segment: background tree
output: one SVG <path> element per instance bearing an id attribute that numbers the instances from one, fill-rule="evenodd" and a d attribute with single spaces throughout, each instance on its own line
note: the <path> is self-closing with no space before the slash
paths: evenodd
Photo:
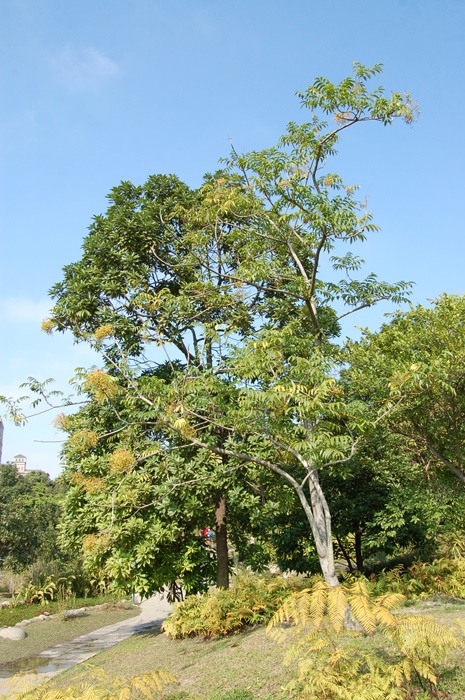
<path id="1" fill-rule="evenodd" d="M 57 537 L 57 530 L 61 510 L 54 482 L 43 472 L 31 472 L 20 476 L 13 464 L 0 465 L 0 565 L 15 571 L 21 571 L 36 560 L 40 556 L 50 559 L 56 558 L 59 552 Z"/>
<path id="2" fill-rule="evenodd" d="M 389 415 L 390 430 L 404 438 L 418 461 L 422 462 L 426 473 L 434 469 L 446 469 L 465 485 L 464 449 L 465 445 L 465 374 L 463 369 L 465 362 L 465 297 L 441 295 L 431 308 L 420 306 L 403 313 L 396 313 L 389 324 L 385 324 L 378 333 L 365 332 L 361 341 L 350 346 L 350 382 L 370 403 L 375 410 L 381 410 L 389 402 L 396 407 Z"/>
<path id="3" fill-rule="evenodd" d="M 356 453 L 342 475 L 325 474 L 323 480 L 333 518 L 334 530 L 338 552 L 344 556 L 350 569 L 354 567 L 364 572 L 366 558 L 393 557 L 415 552 L 427 557 L 437 546 L 438 535 L 449 517 L 454 492 L 443 483 L 439 491 L 437 481 L 428 477 L 423 468 L 409 449 L 404 437 L 390 432 L 388 425 L 378 424 L 374 430 L 369 430 L 362 436 Z"/>

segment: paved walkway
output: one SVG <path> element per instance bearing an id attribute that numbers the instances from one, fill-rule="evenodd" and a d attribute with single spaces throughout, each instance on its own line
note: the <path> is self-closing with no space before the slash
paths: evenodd
<path id="1" fill-rule="evenodd" d="M 0 695 L 4 695 L 10 692 L 24 690 L 47 681 L 66 669 L 83 662 L 94 656 L 100 652 L 113 646 L 132 635 L 161 624 L 171 610 L 171 606 L 157 594 L 151 598 L 142 602 L 140 615 L 106 626 L 67 642 L 55 646 L 30 659 L 25 659 L 21 666 L 24 675 L 14 679 L 0 679 Z M 30 673 L 26 671 L 35 671 Z"/>

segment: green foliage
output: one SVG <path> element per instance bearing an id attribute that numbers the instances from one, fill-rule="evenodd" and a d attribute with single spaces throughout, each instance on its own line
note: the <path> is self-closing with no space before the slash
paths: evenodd
<path id="1" fill-rule="evenodd" d="M 140 700 L 144 698 L 149 700 L 158 696 L 166 685 L 178 683 L 176 679 L 166 671 L 157 670 L 152 672 L 131 678 L 119 677 L 113 678 L 101 670 L 95 681 L 77 686 L 72 686 L 66 689 L 40 688 L 34 690 L 10 694 L 6 696 L 11 699 L 22 700 Z"/>
<path id="2" fill-rule="evenodd" d="M 290 634 L 298 637 L 286 653 L 286 663 L 296 665 L 296 678 L 288 685 L 288 690 L 306 700 L 381 700 L 408 699 L 417 681 L 429 696 L 436 696 L 437 684 L 436 665 L 442 663 L 450 651 L 460 645 L 459 639 L 452 631 L 425 617 L 392 615 L 391 610 L 402 603 L 404 597 L 396 592 L 373 598 L 365 584 L 360 580 L 348 586 L 329 587 L 321 580 L 310 588 L 299 592 L 287 599 L 269 623 L 269 633 L 280 639 Z M 351 639 L 361 634 L 372 635 L 377 632 L 383 634 L 389 646 L 376 651 L 366 651 L 362 644 L 351 644 Z M 354 617 L 360 631 L 346 632 L 350 616 Z M 284 623 L 293 624 L 291 630 L 278 626 Z"/>
<path id="3" fill-rule="evenodd" d="M 421 599 L 440 594 L 465 599 L 465 558 L 443 558 L 428 562 L 417 561 L 407 568 L 401 564 L 388 571 L 382 572 L 373 578 L 371 582 L 374 592 L 380 594 L 388 590 L 395 591 L 401 593 L 410 599 Z"/>
<path id="4" fill-rule="evenodd" d="M 234 576 L 230 590 L 212 589 L 199 596 L 189 596 L 182 602 L 175 604 L 173 613 L 164 621 L 162 628 L 170 637 L 177 638 L 192 636 L 202 636 L 206 637 L 221 636 L 242 630 L 247 626 L 267 622 L 286 597 L 304 585 L 304 580 L 292 577 L 286 578 L 279 576 L 258 576 L 246 574 Z"/>
<path id="5" fill-rule="evenodd" d="M 37 603 L 40 605 L 48 605 L 50 601 L 54 601 L 57 591 L 57 582 L 54 581 L 52 577 L 48 577 L 42 587 L 37 586 L 30 582 L 17 590 L 12 600 L 12 604 L 15 606 L 25 604 Z"/>
<path id="6" fill-rule="evenodd" d="M 83 562 L 81 557 L 72 556 L 70 552 L 59 560 L 45 560 L 40 558 L 24 572 L 24 576 L 36 586 L 41 587 L 45 585 L 45 581 L 50 578 L 57 583 L 57 595 L 65 598 L 74 595 L 80 598 L 94 597 L 108 592 L 108 580 L 94 578 L 84 570 Z"/>
<path id="7" fill-rule="evenodd" d="M 465 430 L 465 387 L 462 369 L 465 358 L 465 296 L 443 295 L 439 297 L 430 308 L 419 306 L 405 313 L 396 313 L 389 324 L 385 324 L 379 333 L 365 332 L 361 342 L 350 344 L 348 356 L 351 366 L 347 378 L 354 391 L 368 398 L 374 410 L 382 410 L 390 404 L 389 425 L 392 432 L 402 436 L 418 462 L 429 475 L 434 471 L 448 471 L 461 481 L 460 495 L 463 500 L 465 484 L 464 458 Z"/>
<path id="8" fill-rule="evenodd" d="M 33 472 L 20 476 L 13 464 L 0 465 L 0 561 L 2 566 L 18 572 L 23 570 L 40 556 L 54 558 L 61 552 L 58 545 L 56 528 L 60 519 L 61 508 L 60 504 L 61 498 L 56 484 L 43 472 Z"/>

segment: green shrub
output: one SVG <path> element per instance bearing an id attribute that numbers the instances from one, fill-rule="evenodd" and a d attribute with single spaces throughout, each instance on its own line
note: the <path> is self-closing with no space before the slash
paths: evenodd
<path id="1" fill-rule="evenodd" d="M 162 628 L 171 638 L 180 638 L 192 636 L 202 636 L 209 637 L 225 635 L 242 630 L 246 627 L 267 622 L 290 594 L 308 585 L 308 580 L 297 577 L 270 576 L 242 574 L 233 577 L 231 589 L 210 589 L 207 593 L 197 596 L 192 595 L 174 606 L 174 611 L 164 622 Z"/>
<path id="2" fill-rule="evenodd" d="M 380 595 L 388 591 L 401 593 L 411 600 L 422 599 L 441 594 L 465 599 L 465 558 L 443 558 L 428 562 L 416 561 L 407 568 L 401 564 L 387 571 L 383 571 L 376 575 L 372 574 L 369 580 L 369 587 L 376 595 Z M 352 580 L 354 576 L 345 576 L 345 581 Z"/>
<path id="3" fill-rule="evenodd" d="M 79 598 L 93 597 L 108 592 L 108 581 L 97 579 L 89 574 L 84 568 L 83 563 L 81 558 L 77 557 L 75 560 L 69 561 L 54 560 L 50 561 L 39 559 L 24 572 L 26 582 L 32 582 L 35 586 L 42 587 L 47 579 L 51 579 L 55 581 L 60 581 L 62 586 L 66 589 L 68 596 L 72 594 Z M 65 586 L 62 582 L 66 582 Z"/>
<path id="4" fill-rule="evenodd" d="M 57 585 L 52 576 L 49 576 L 42 586 L 35 585 L 31 582 L 19 588 L 12 600 L 12 604 L 15 606 L 36 603 L 40 605 L 48 605 L 50 601 L 54 600 L 56 595 Z"/>

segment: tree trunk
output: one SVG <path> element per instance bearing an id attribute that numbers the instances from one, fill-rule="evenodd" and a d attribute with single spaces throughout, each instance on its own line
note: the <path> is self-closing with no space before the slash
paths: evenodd
<path id="1" fill-rule="evenodd" d="M 311 528 L 319 559 L 320 566 L 325 580 L 330 586 L 335 586 L 339 585 L 339 581 L 336 575 L 335 569 L 331 523 L 331 518 L 328 506 L 319 482 L 317 470 L 313 469 L 310 473 L 309 483 L 310 499 L 309 504 L 302 487 L 298 486 L 297 491 Z"/>
<path id="2" fill-rule="evenodd" d="M 226 501 L 223 492 L 218 490 L 215 495 L 215 524 L 216 540 L 217 562 L 217 575 L 216 579 L 217 587 L 225 589 L 229 588 L 229 567 L 227 537 L 226 510 Z"/>
<path id="3" fill-rule="evenodd" d="M 339 581 L 336 575 L 335 569 L 332 534 L 331 521 L 331 517 L 327 503 L 320 485 L 317 471 L 313 469 L 309 483 L 310 498 L 317 534 L 315 541 L 323 575 L 327 583 L 331 586 L 339 585 Z"/>
<path id="4" fill-rule="evenodd" d="M 361 546 L 362 538 L 363 528 L 358 528 L 355 534 L 355 543 L 356 565 L 358 571 L 363 572 L 364 570 L 364 565 Z"/>

